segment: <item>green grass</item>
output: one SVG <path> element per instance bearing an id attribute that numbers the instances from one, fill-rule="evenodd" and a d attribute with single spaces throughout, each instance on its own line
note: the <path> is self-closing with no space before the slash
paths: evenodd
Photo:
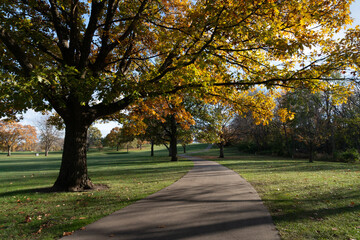
<path id="1" fill-rule="evenodd" d="M 149 157 L 148 149 L 143 151 L 117 152 L 90 152 L 89 157 L 89 173 L 94 183 L 109 184 L 110 189 L 92 192 L 70 193 L 34 193 L 33 189 L 51 186 L 56 179 L 60 163 L 60 153 L 53 153 L 47 158 L 27 153 L 14 153 L 12 158 L 0 153 L 0 239 L 50 239 L 59 238 L 65 232 L 73 231 L 136 201 L 171 184 L 185 174 L 193 166 L 190 161 L 169 162 L 166 149 L 158 148 L 154 158 Z M 311 164 L 306 160 L 296 160 L 265 156 L 246 155 L 240 153 L 234 148 L 228 148 L 225 152 L 226 159 L 218 159 L 219 149 L 212 149 L 206 153 L 206 157 L 219 162 L 237 172 L 254 186 L 269 209 L 275 223 L 283 239 L 345 239 L 360 239 L 360 165 L 331 162 L 316 162 Z M 186 150 L 190 153 L 205 149 L 207 144 L 190 145 Z M 27 216 L 33 219 L 29 222 L 25 221 Z M 194 155 L 204 155 L 204 153 L 194 153 Z M 182 147 L 177 150 L 182 154 Z"/>
<path id="2" fill-rule="evenodd" d="M 193 165 L 191 161 L 170 162 L 165 149 L 157 148 L 155 157 L 151 158 L 149 150 L 124 152 L 90 152 L 88 156 L 89 175 L 94 183 L 107 184 L 110 188 L 106 190 L 89 192 L 67 193 L 36 193 L 33 189 L 51 187 L 56 179 L 60 165 L 61 153 L 51 153 L 47 158 L 42 155 L 35 157 L 33 153 L 15 153 L 10 157 L 6 157 L 5 153 L 0 155 L 0 239 L 56 239 L 62 236 L 64 232 L 71 232 L 153 193 L 171 184 L 183 176 Z M 30 217 L 31 221 L 25 221 Z M 191 148 L 200 148 L 196 146 Z"/>
<path id="3" fill-rule="evenodd" d="M 281 235 L 282 239 L 290 240 L 303 239 L 342 239 L 346 240 L 355 239 L 360 239 L 360 164 L 350 164 L 334 162 L 322 162 L 308 163 L 308 160 L 297 160 L 275 157 L 240 154 L 235 148 L 226 149 L 224 160 L 217 159 L 219 149 L 211 149 L 207 154 L 207 158 L 214 160 L 234 170 L 251 183 L 258 192 L 271 214 L 275 224 Z"/>

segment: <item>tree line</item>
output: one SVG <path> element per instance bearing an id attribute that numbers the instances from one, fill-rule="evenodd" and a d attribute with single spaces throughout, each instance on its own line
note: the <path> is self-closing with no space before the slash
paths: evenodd
<path id="1" fill-rule="evenodd" d="M 251 117 L 251 112 L 247 117 L 240 116 L 236 116 L 232 122 L 228 126 L 230 134 L 226 144 L 237 144 L 242 151 L 253 153 L 263 153 L 267 154 L 291 157 L 307 157 L 311 163 L 314 160 L 347 161 L 352 162 L 360 158 L 358 151 L 360 150 L 359 120 L 360 114 L 360 90 L 359 85 L 354 85 L 351 93 L 342 92 L 349 95 L 343 101 L 339 102 L 336 96 L 332 95 L 330 91 L 324 91 L 312 92 L 307 89 L 298 89 L 282 95 L 278 100 L 277 108 L 285 107 L 294 114 L 292 118 L 285 121 L 278 116 L 266 125 L 256 125 Z"/>

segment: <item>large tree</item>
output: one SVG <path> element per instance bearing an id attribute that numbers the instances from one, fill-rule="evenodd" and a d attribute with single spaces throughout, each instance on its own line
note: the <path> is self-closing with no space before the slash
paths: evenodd
<path id="1" fill-rule="evenodd" d="M 122 110 L 141 99 L 188 90 L 193 94 L 201 94 L 221 98 L 232 96 L 254 85 L 263 84 L 270 88 L 279 85 L 315 87 L 319 78 L 328 70 L 315 63 L 296 71 L 289 71 L 297 59 L 303 56 L 304 50 L 324 41 L 329 34 L 337 31 L 349 21 L 349 6 L 352 0 L 289 0 L 285 1 L 263 0 L 246 0 L 242 1 L 222 0 L 209 1 L 205 0 L 190 1 L 176 0 L 94 0 L 90 1 L 70 0 L 3 0 L 0 4 L 0 104 L 0 113 L 9 115 L 30 108 L 37 110 L 54 109 L 62 118 L 66 125 L 63 157 L 59 174 L 53 189 L 75 191 L 94 187 L 87 173 L 86 152 L 87 129 L 95 120 Z M 284 63 L 277 67 L 278 59 Z M 242 102 L 237 102 L 240 112 Z"/>

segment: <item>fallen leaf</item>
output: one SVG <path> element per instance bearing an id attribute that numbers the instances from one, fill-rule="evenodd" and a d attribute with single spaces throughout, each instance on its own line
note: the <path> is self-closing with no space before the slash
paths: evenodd
<path id="1" fill-rule="evenodd" d="M 82 219 L 86 219 L 86 217 L 79 217 L 79 219 L 84 220 Z"/>
<path id="2" fill-rule="evenodd" d="M 73 234 L 73 232 L 63 232 L 63 236 L 68 236 Z"/>
<path id="3" fill-rule="evenodd" d="M 74 216 L 69 219 L 71 220 L 75 220 L 77 218 Z"/>
<path id="4" fill-rule="evenodd" d="M 81 227 L 80 230 L 85 230 L 87 228 L 85 227 Z"/>
<path id="5" fill-rule="evenodd" d="M 336 227 L 332 228 L 333 231 L 337 231 L 338 229 L 339 228 L 334 228 Z"/>
<path id="6" fill-rule="evenodd" d="M 31 217 L 28 215 L 25 217 L 25 222 L 28 223 L 32 221 Z"/>
<path id="7" fill-rule="evenodd" d="M 166 228 L 166 226 L 164 225 L 161 225 L 157 226 L 157 228 Z"/>

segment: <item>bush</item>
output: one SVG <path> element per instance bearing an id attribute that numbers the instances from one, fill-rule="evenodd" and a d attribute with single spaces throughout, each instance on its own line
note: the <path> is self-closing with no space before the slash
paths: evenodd
<path id="1" fill-rule="evenodd" d="M 316 153 L 315 156 L 315 160 L 318 161 L 327 161 L 331 162 L 335 161 L 336 158 L 337 160 L 338 155 L 337 157 L 336 155 L 334 160 L 333 156 L 332 155 L 325 153 Z"/>
<path id="2" fill-rule="evenodd" d="M 237 145 L 237 146 L 240 152 L 241 151 L 247 153 L 251 153 L 253 154 L 257 152 L 259 150 L 256 144 L 252 142 L 242 142 L 238 144 Z"/>
<path id="3" fill-rule="evenodd" d="M 360 155 L 357 149 L 351 148 L 353 149 L 347 149 L 346 151 L 342 152 L 336 154 L 336 159 L 340 160 L 338 161 L 353 163 L 360 160 Z"/>

